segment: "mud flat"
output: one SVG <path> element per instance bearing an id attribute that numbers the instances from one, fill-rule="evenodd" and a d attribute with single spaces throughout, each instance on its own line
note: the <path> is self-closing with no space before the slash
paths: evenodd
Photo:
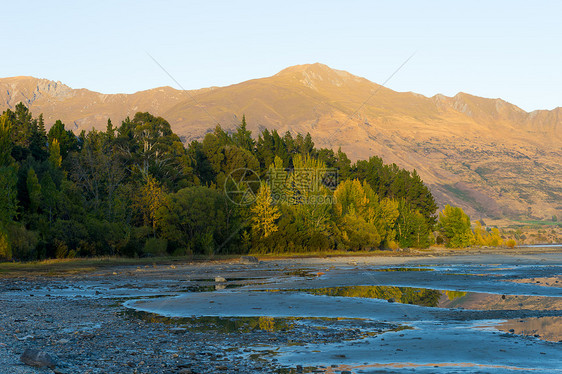
<path id="1" fill-rule="evenodd" d="M 0 279 L 0 372 L 15 373 L 54 372 L 50 369 L 35 369 L 18 361 L 25 348 L 36 348 L 57 357 L 60 373 L 289 373 L 312 372 L 340 373 L 417 372 L 489 372 L 498 373 L 529 370 L 547 373 L 560 372 L 562 310 L 560 290 L 553 282 L 561 276 L 562 254 L 551 250 L 544 252 L 534 250 L 503 253 L 477 253 L 398 257 L 356 257 L 271 259 L 255 264 L 243 264 L 236 261 L 174 265 L 119 266 L 88 274 L 63 277 L 21 277 Z"/>

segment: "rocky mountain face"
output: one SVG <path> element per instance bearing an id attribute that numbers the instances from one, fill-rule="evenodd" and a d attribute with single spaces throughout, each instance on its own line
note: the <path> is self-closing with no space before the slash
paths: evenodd
<path id="1" fill-rule="evenodd" d="M 185 92 L 165 87 L 129 94 L 107 95 L 83 89 L 74 90 L 61 83 L 28 77 L 0 78 L 0 110 L 13 107 L 22 100 L 36 114 L 43 113 L 48 126 L 58 118 L 75 131 L 104 128 L 109 117 L 115 123 L 139 111 L 147 111 L 166 118 L 185 142 L 201 138 L 219 122 L 225 129 L 233 129 L 245 113 L 250 129 L 255 133 L 263 128 L 276 129 L 280 132 L 310 132 L 317 146 L 334 148 L 341 147 L 353 159 L 381 156 L 385 162 L 416 170 L 430 187 L 441 205 L 448 203 L 462 206 L 474 218 L 546 219 L 556 215 L 562 218 L 562 108 L 527 112 L 500 99 L 488 99 L 461 93 L 451 97 L 440 95 L 429 97 L 410 92 L 397 92 L 346 72 L 335 70 L 321 64 L 292 66 L 271 77 L 252 80 L 229 86 Z"/>

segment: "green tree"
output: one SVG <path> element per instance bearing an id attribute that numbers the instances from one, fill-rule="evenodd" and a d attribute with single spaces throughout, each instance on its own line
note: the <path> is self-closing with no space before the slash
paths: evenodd
<path id="1" fill-rule="evenodd" d="M 70 177 L 82 191 L 87 200 L 89 207 L 109 221 L 113 221 L 115 218 L 116 194 L 118 188 L 125 181 L 128 174 L 126 161 L 127 153 L 123 153 L 121 148 L 111 139 L 105 134 L 93 130 L 84 137 L 82 147 L 79 153 L 73 154 L 70 158 L 71 172 Z"/>
<path id="2" fill-rule="evenodd" d="M 29 206 L 31 213 L 36 213 L 40 205 L 41 201 L 41 186 L 38 179 L 37 175 L 32 167 L 30 167 L 27 174 L 26 183 L 27 191 L 29 198 L 29 202 L 30 202 Z"/>
<path id="3" fill-rule="evenodd" d="M 11 165 L 14 161 L 11 155 L 13 146 L 11 135 L 12 123 L 7 113 L 5 113 L 0 116 L 0 166 L 7 166 Z"/>
<path id="4" fill-rule="evenodd" d="M 74 133 L 70 130 L 66 130 L 64 124 L 58 119 L 53 126 L 49 130 L 47 135 L 49 144 L 52 144 L 54 139 L 56 139 L 59 145 L 59 154 L 64 161 L 71 151 L 75 151 L 78 150 L 78 141 Z"/>
<path id="5" fill-rule="evenodd" d="M 57 138 L 53 138 L 50 144 L 49 151 L 49 161 L 55 168 L 59 168 L 61 167 L 62 159 L 60 150 L 60 146 L 59 142 Z"/>
<path id="6" fill-rule="evenodd" d="M 43 115 L 41 114 L 36 122 L 38 123 L 34 126 L 33 126 L 29 148 L 30 152 L 34 159 L 41 162 L 47 159 L 49 154 L 47 148 L 48 140 L 47 135 L 44 124 Z"/>
<path id="7" fill-rule="evenodd" d="M 412 209 L 410 204 L 403 199 L 400 200 L 399 207 L 399 215 L 397 222 L 398 239 L 400 247 L 405 248 L 427 248 L 430 244 L 430 229 L 426 219 L 419 211 Z"/>
<path id="8" fill-rule="evenodd" d="M 374 217 L 373 221 L 377 229 L 381 236 L 383 246 L 387 247 L 394 246 L 397 233 L 396 232 L 396 223 L 399 217 L 399 203 L 395 200 L 387 198 L 383 198 L 379 203 L 374 212 Z"/>
<path id="9" fill-rule="evenodd" d="M 460 207 L 454 207 L 447 205 L 442 212 L 439 213 L 438 230 L 445 239 L 446 247 L 459 248 L 470 246 L 474 243 L 474 235 L 471 229 L 470 219 Z"/>
<path id="10" fill-rule="evenodd" d="M 5 225 L 13 221 L 17 214 L 18 207 L 17 194 L 17 176 L 15 168 L 11 166 L 0 166 L 0 225 Z"/>
<path id="11" fill-rule="evenodd" d="M 245 115 L 243 115 L 242 120 L 240 124 L 237 128 L 235 133 L 231 136 L 234 143 L 239 147 L 246 150 L 251 152 L 254 150 L 255 142 L 251 135 L 251 131 L 247 130 L 247 125 Z"/>
<path id="12" fill-rule="evenodd" d="M 145 176 L 145 182 L 138 191 L 135 199 L 134 206 L 139 212 L 145 225 L 152 227 L 154 234 L 158 223 L 159 216 L 157 212 L 163 205 L 165 201 L 165 193 L 157 179 L 150 175 Z"/>
<path id="13" fill-rule="evenodd" d="M 381 238 L 374 225 L 364 220 L 363 217 L 351 215 L 347 214 L 343 219 L 342 232 L 342 238 L 344 242 L 350 249 L 355 250 L 371 249 L 378 248 L 381 242 Z"/>
<path id="14" fill-rule="evenodd" d="M 1 225 L 0 226 L 0 261 L 3 260 L 11 260 L 12 258 L 12 250 L 11 245 L 8 238 L 8 234 L 3 229 Z"/>
<path id="15" fill-rule="evenodd" d="M 40 182 L 41 186 L 41 208 L 48 216 L 49 223 L 52 223 L 55 215 L 59 192 L 52 178 L 50 173 L 45 173 L 42 177 Z"/>
<path id="16" fill-rule="evenodd" d="M 225 210 L 225 200 L 223 195 L 217 190 L 201 186 L 195 186 L 182 189 L 167 196 L 165 203 L 158 211 L 158 220 L 160 233 L 162 238 L 168 240 L 170 248 L 178 254 L 202 253 L 219 251 L 226 252 L 235 247 L 239 240 L 233 234 L 242 226 L 237 222 L 229 222 Z"/>
<path id="17" fill-rule="evenodd" d="M 363 249 L 370 249 L 379 247 L 384 238 L 381 235 L 381 228 L 377 228 L 376 223 L 381 217 L 380 206 L 378 201 L 378 197 L 367 184 L 363 184 L 357 180 L 348 180 L 341 183 L 334 192 L 335 204 L 334 210 L 339 219 L 339 223 L 342 240 L 352 249 L 356 250 Z"/>
<path id="18" fill-rule="evenodd" d="M 113 139 L 115 136 L 115 129 L 112 123 L 111 119 L 108 119 L 106 129 L 106 135 L 111 139 Z"/>
<path id="19" fill-rule="evenodd" d="M 267 128 L 259 134 L 258 139 L 256 143 L 256 153 L 261 166 L 261 170 L 267 170 L 270 165 L 274 162 L 275 154 L 275 143 L 273 137 Z"/>
<path id="20" fill-rule="evenodd" d="M 194 180 L 192 165 L 192 161 L 179 137 L 172 132 L 170 124 L 161 117 L 156 117 L 147 112 L 143 113 L 135 113 L 134 119 L 128 124 L 124 122 L 122 126 L 130 128 L 123 132 L 133 136 L 127 140 L 132 157 L 132 164 L 140 176 L 149 173 L 159 180 L 170 192 L 193 184 Z"/>

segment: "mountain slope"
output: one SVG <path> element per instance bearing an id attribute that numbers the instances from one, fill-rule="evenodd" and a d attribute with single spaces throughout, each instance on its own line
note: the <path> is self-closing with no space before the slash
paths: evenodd
<path id="1" fill-rule="evenodd" d="M 317 146 L 336 148 L 340 146 L 353 160 L 379 154 L 386 162 L 392 162 L 409 169 L 415 168 L 431 188 L 440 204 L 450 203 L 462 206 L 474 217 L 547 218 L 562 214 L 562 109 L 528 112 L 500 99 L 488 99 L 461 93 L 451 97 L 440 95 L 429 97 L 409 92 L 396 92 L 346 72 L 335 70 L 321 64 L 292 66 L 271 77 L 252 80 L 229 86 L 184 92 L 164 87 L 128 95 L 106 95 L 82 89 L 74 90 L 60 83 L 26 77 L 0 79 L 0 110 L 24 101 L 35 114 L 44 113 L 47 125 L 59 118 L 74 130 L 104 128 L 108 117 L 112 117 L 114 123 L 139 111 L 147 111 L 165 117 L 185 142 L 201 138 L 219 122 L 226 129 L 234 128 L 244 113 L 254 133 L 263 127 L 280 131 L 310 132 Z"/>

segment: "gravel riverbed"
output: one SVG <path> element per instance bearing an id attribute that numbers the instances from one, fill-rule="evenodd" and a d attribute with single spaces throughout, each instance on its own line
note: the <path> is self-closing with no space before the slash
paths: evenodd
<path id="1" fill-rule="evenodd" d="M 430 327 L 475 320 L 560 316 L 556 289 L 539 284 L 541 278 L 560 280 L 561 257 L 555 253 L 539 257 L 533 253 L 500 256 L 475 253 L 469 256 L 312 259 L 283 259 L 263 261 L 255 265 L 231 261 L 166 265 L 123 266 L 70 276 L 24 276 L 0 278 L 0 373 L 258 373 L 345 372 L 344 367 L 329 364 L 357 357 L 357 362 L 363 362 L 365 356 L 360 349 L 372 345 L 366 352 L 381 350 L 376 363 L 391 353 L 400 355 L 397 362 L 405 362 L 415 355 L 415 350 L 404 351 L 400 339 L 411 338 L 410 348 L 418 346 L 419 357 L 425 357 L 431 344 L 440 342 L 440 337 L 420 325 L 414 330 L 398 331 L 417 321 L 436 320 Z M 341 286 L 348 284 L 382 284 L 427 287 L 444 284 L 446 289 L 470 289 L 497 293 L 498 303 L 509 301 L 502 293 L 516 293 L 546 296 L 549 303 L 547 309 L 470 311 L 459 308 L 449 310 L 396 305 L 390 302 L 350 299 L 348 312 L 338 315 L 338 309 L 344 306 L 342 299 L 278 292 L 280 287 L 297 289 Z M 30 348 L 46 352 L 56 358 L 58 365 L 55 369 L 31 367 L 20 361 L 21 353 Z M 129 309 L 125 305 L 135 305 L 134 300 L 143 299 L 148 306 L 163 297 L 164 310 L 179 311 L 183 318 L 175 318 Z M 497 340 L 535 346 L 549 359 L 561 344 L 503 337 L 498 331 Z M 435 266 L 438 271 L 378 271 L 378 267 L 417 266 Z M 482 334 L 468 326 L 465 345 L 474 341 L 476 351 Z M 520 284 L 512 281 L 522 278 L 522 273 L 536 278 L 535 284 Z M 255 305 L 236 305 L 237 295 L 243 300 L 254 300 Z M 363 310 L 370 311 L 374 307 L 373 318 L 364 318 Z M 194 311 L 192 315 L 182 313 L 178 305 Z M 167 307 L 165 300 L 175 301 L 176 295 L 178 302 Z M 442 332 L 455 337 L 459 334 L 452 330 Z M 307 300 L 318 300 L 315 305 L 304 304 Z M 188 306 L 189 300 L 197 301 L 197 305 Z M 266 297 L 273 290 L 276 297 Z M 519 356 L 514 349 L 513 361 Z M 271 311 L 281 311 L 276 317 Z"/>

